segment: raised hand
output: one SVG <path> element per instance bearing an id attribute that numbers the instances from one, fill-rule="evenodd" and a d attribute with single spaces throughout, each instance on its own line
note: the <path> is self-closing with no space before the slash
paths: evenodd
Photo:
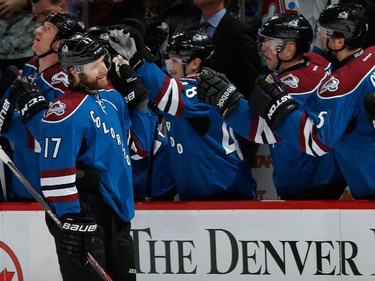
<path id="1" fill-rule="evenodd" d="M 236 87 L 229 81 L 225 75 L 217 72 L 209 68 L 204 68 L 198 78 L 198 85 L 197 89 L 198 95 L 198 99 L 203 102 L 210 105 L 214 106 L 223 117 L 227 118 L 230 114 L 238 105 L 240 98 L 243 97 L 241 93 L 237 91 Z"/>

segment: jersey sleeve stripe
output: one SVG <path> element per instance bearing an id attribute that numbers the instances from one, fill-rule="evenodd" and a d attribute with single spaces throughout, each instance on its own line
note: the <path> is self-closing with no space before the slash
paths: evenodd
<path id="1" fill-rule="evenodd" d="M 76 187 L 74 187 L 76 186 L 62 189 L 46 190 L 43 190 L 43 194 L 46 198 L 49 197 L 57 197 L 73 195 L 78 193 Z"/>
<path id="2" fill-rule="evenodd" d="M 76 175 L 74 174 L 75 175 L 70 175 L 55 177 L 42 177 L 41 180 L 41 185 L 44 186 L 48 186 L 65 184 L 74 183 L 75 181 Z"/>
<path id="3" fill-rule="evenodd" d="M 310 118 L 304 113 L 301 119 L 301 127 L 302 132 L 300 135 L 300 142 L 301 150 L 306 153 L 313 156 L 321 156 L 329 152 L 330 148 L 321 142 L 318 136 L 314 127 L 314 121 Z"/>
<path id="4" fill-rule="evenodd" d="M 46 197 L 47 204 L 48 203 L 55 203 L 72 202 L 79 200 L 78 193 L 76 193 L 74 194 L 63 196 L 58 196 L 56 197 L 52 196 Z"/>
<path id="5" fill-rule="evenodd" d="M 255 114 L 254 113 L 253 119 L 253 123 L 251 127 L 250 138 L 248 139 L 253 140 L 257 143 L 270 144 L 274 143 L 277 141 L 274 135 L 264 119 Z"/>
<path id="6" fill-rule="evenodd" d="M 68 168 L 55 170 L 41 171 L 40 175 L 41 177 L 42 178 L 57 177 L 61 176 L 70 175 L 76 174 L 76 169 L 75 167 L 72 167 Z"/>
<path id="7" fill-rule="evenodd" d="M 41 147 L 38 141 L 34 138 L 29 130 L 27 130 L 27 134 L 28 148 L 34 152 L 39 153 L 41 152 Z"/>

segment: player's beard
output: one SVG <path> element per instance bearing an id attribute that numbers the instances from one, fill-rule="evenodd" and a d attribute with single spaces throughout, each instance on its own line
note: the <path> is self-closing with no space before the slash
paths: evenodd
<path id="1" fill-rule="evenodd" d="M 93 90 L 97 90 L 104 89 L 106 88 L 108 84 L 108 80 L 107 78 L 105 79 L 98 80 L 97 77 L 93 78 L 86 76 L 83 72 L 80 76 L 80 85 L 89 91 Z"/>

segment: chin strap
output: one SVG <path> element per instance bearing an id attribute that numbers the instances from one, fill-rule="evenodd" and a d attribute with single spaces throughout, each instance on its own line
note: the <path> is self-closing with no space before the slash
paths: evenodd
<path id="1" fill-rule="evenodd" d="M 51 54 L 56 53 L 56 51 L 55 53 L 52 49 L 43 54 L 38 56 L 39 59 L 43 58 Z"/>
<path id="2" fill-rule="evenodd" d="M 53 43 L 57 41 L 56 37 L 54 41 L 53 39 L 53 41 L 50 45 L 50 50 L 41 55 L 38 56 L 39 59 L 43 58 L 51 54 L 56 53 L 58 52 L 54 51 L 52 47 Z"/>

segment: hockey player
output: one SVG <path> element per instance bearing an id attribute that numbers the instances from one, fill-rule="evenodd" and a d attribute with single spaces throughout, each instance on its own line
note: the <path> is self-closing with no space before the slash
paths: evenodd
<path id="1" fill-rule="evenodd" d="M 37 112 L 37 105 L 44 102 L 38 95 L 37 88 L 33 82 L 27 85 L 24 78 L 14 85 L 18 98 L 17 103 L 23 118 L 29 118 L 28 125 L 34 133 L 34 127 L 39 129 L 38 141 L 41 143 L 40 172 L 43 195 L 51 207 L 60 218 L 62 224 L 77 226 L 60 229 L 47 215 L 47 224 L 51 233 L 54 237 L 61 273 L 64 280 L 101 280 L 99 276 L 87 263 L 88 250 L 114 280 L 136 280 L 133 244 L 130 234 L 131 220 L 134 216 L 134 205 L 130 158 L 128 139 L 132 135 L 129 130 L 131 125 L 134 133 L 135 126 L 139 125 L 136 135 L 146 137 L 137 139 L 137 143 L 142 147 L 148 147 L 150 120 L 142 109 L 142 104 L 130 112 L 122 95 L 117 91 L 108 87 L 107 73 L 110 66 L 110 58 L 108 52 L 101 44 L 82 34 L 77 34 L 69 39 L 64 40 L 59 49 L 59 60 L 70 79 L 69 89 L 49 106 L 41 122 L 34 122 L 41 112 Z M 77 163 L 82 163 L 98 172 L 98 176 L 80 185 L 76 179 Z M 129 114 L 139 115 L 133 120 L 139 120 L 138 124 L 132 124 L 130 120 Z M 136 89 L 129 89 L 130 93 Z"/>
<path id="2" fill-rule="evenodd" d="M 311 95 L 308 101 L 303 106 L 299 106 L 296 98 L 289 96 L 275 75 L 260 77 L 252 94 L 249 99 L 249 104 L 255 112 L 265 119 L 267 123 L 282 140 L 308 154 L 319 157 L 332 150 L 347 182 L 354 198 L 358 199 L 375 198 L 375 176 L 373 172 L 373 167 L 375 163 L 375 151 L 374 147 L 375 137 L 373 129 L 368 124 L 363 104 L 365 95 L 374 91 L 375 61 L 374 46 L 363 50 L 362 46 L 367 30 L 367 21 L 365 12 L 361 6 L 348 4 L 338 4 L 329 6 L 323 10 L 319 18 L 319 22 L 326 36 L 327 46 L 343 65 L 340 69 L 336 70 L 323 81 L 319 88 L 317 95 Z"/>
<path id="3" fill-rule="evenodd" d="M 166 61 L 167 72 L 174 78 L 169 77 L 154 64 L 149 50 L 145 47 L 142 37 L 134 28 L 125 27 L 110 31 L 110 44 L 117 52 L 129 60 L 130 65 L 135 69 L 140 80 L 150 91 L 150 99 L 164 114 L 166 128 L 170 143 L 171 167 L 177 190 L 181 200 L 250 199 L 254 199 L 256 195 L 256 183 L 252 177 L 251 170 L 243 157 L 235 135 L 214 109 L 197 100 L 196 79 L 202 67 L 212 55 L 214 48 L 209 37 L 205 34 L 196 31 L 178 34 L 168 43 L 167 50 L 169 57 Z"/>
<path id="4" fill-rule="evenodd" d="M 62 68 L 58 60 L 57 50 L 62 40 L 67 38 L 77 32 L 84 32 L 85 28 L 83 24 L 76 18 L 67 14 L 57 13 L 53 13 L 48 16 L 42 26 L 36 29 L 35 37 L 32 48 L 36 55 L 24 67 L 22 73 L 22 77 L 28 77 L 35 82 L 48 103 L 52 102 L 66 90 L 69 84 L 67 75 Z M 32 185 L 41 193 L 39 171 L 39 157 L 40 147 L 32 135 L 23 124 L 20 119 L 15 119 L 8 133 L 3 135 L 14 143 L 13 160 L 15 164 Z M 6 186 L 12 186 L 16 195 L 16 200 L 29 200 L 33 198 L 19 180 L 13 175 L 12 183 Z"/>
<path id="5" fill-rule="evenodd" d="M 152 110 L 148 109 L 148 113 L 154 117 L 154 133 L 149 136 L 153 138 L 150 141 L 151 146 L 146 148 L 146 151 L 137 151 L 137 147 L 134 142 L 130 147 L 132 166 L 133 184 L 135 200 L 139 201 L 150 200 L 173 200 L 176 192 L 174 180 L 171 175 L 168 151 L 167 147 L 169 146 L 167 139 L 161 132 L 159 128 L 159 118 Z M 112 58 L 114 65 L 109 71 L 108 75 L 114 87 L 121 92 L 128 92 L 129 87 L 133 88 L 137 87 L 143 89 L 142 91 L 148 93 L 148 90 L 142 85 L 133 69 L 128 65 L 123 63 L 123 58 L 115 52 L 109 44 L 109 32 L 107 27 L 102 26 L 90 27 L 88 31 L 89 36 L 103 44 L 108 50 Z M 132 92 L 127 100 L 129 108 L 133 107 L 132 104 L 139 103 L 134 97 Z M 118 76 L 117 72 L 122 74 L 126 78 L 127 84 Z M 146 153 L 151 151 L 154 153 Z"/>
<path id="6" fill-rule="evenodd" d="M 273 134 L 263 118 L 261 118 L 248 107 L 245 99 L 238 100 L 239 107 L 230 114 L 226 113 L 226 122 L 236 131 L 240 133 L 245 137 L 260 143 L 270 143 L 270 151 L 273 167 L 273 179 L 276 190 L 281 199 L 339 199 L 346 185 L 341 172 L 332 153 L 318 158 L 305 154 Z M 259 48 L 270 70 L 277 74 L 287 91 L 300 106 L 308 105 L 309 97 L 315 94 L 322 80 L 329 74 L 331 64 L 321 56 L 308 52 L 312 41 L 313 34 L 311 24 L 300 14 L 290 13 L 288 14 L 281 14 L 270 18 L 263 26 L 259 33 L 258 40 Z M 215 85 L 215 81 L 219 82 L 212 72 L 209 80 L 206 75 L 202 75 L 198 90 L 198 95 L 201 100 L 212 105 L 216 105 L 224 90 Z M 214 86 L 218 89 L 218 93 L 213 92 Z"/>

